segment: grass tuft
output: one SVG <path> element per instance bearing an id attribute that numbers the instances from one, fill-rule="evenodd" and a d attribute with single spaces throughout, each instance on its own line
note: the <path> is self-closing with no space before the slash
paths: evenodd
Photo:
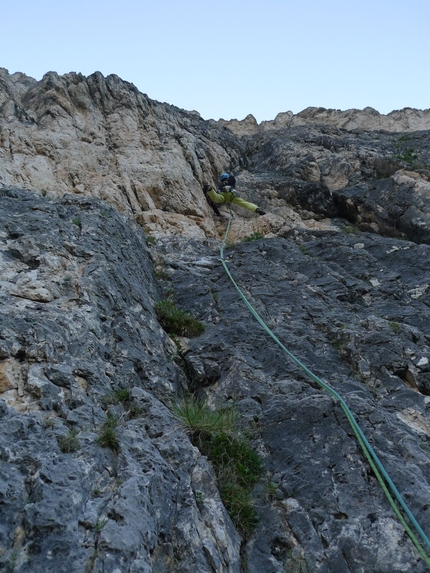
<path id="1" fill-rule="evenodd" d="M 232 482 L 231 482 L 220 485 L 220 495 L 225 507 L 237 529 L 247 538 L 254 530 L 258 522 L 258 514 L 251 501 L 249 493 L 243 488 Z"/>
<path id="2" fill-rule="evenodd" d="M 221 498 L 233 522 L 242 535 L 246 537 L 254 530 L 258 520 L 258 516 L 251 500 L 251 493 L 254 486 L 260 478 L 263 472 L 263 463 L 261 457 L 250 444 L 239 428 L 239 417 L 235 409 L 229 406 L 212 409 L 206 403 L 187 396 L 179 403 L 173 405 L 173 411 L 175 415 L 190 435 L 192 443 L 205 455 L 212 464 L 217 478 Z"/>
<path id="3" fill-rule="evenodd" d="M 205 329 L 204 325 L 185 311 L 176 307 L 176 305 L 171 301 L 166 299 L 159 302 L 155 305 L 155 310 L 159 321 L 163 329 L 169 334 L 190 337 L 196 337 L 203 333 Z"/>
<path id="4" fill-rule="evenodd" d="M 418 156 L 415 152 L 413 148 L 406 148 L 408 149 L 403 149 L 401 154 L 395 157 L 398 159 L 410 165 L 413 165 L 418 158 Z"/>
<path id="5" fill-rule="evenodd" d="M 172 408 L 174 413 L 177 418 L 192 437 L 206 434 L 211 435 L 225 433 L 232 433 L 236 430 L 238 423 L 238 416 L 234 409 L 228 406 L 213 410 L 209 407 L 207 403 L 200 400 L 195 400 L 192 396 L 188 396 L 179 403 L 173 404 Z"/>
<path id="6" fill-rule="evenodd" d="M 353 223 L 353 224 L 346 226 L 342 227 L 342 232 L 344 232 L 346 234 L 357 234 L 361 232 L 357 223 Z"/>
<path id="7" fill-rule="evenodd" d="M 264 235 L 263 235 L 258 232 L 253 232 L 252 234 L 248 236 L 243 239 L 243 242 L 250 242 L 255 240 L 259 240 L 264 238 Z"/>
<path id="8" fill-rule="evenodd" d="M 103 398 L 103 402 L 105 406 L 122 404 L 124 411 L 122 417 L 129 419 L 132 419 L 140 417 L 144 414 L 144 411 L 133 398 L 129 389 L 125 388 L 121 388 L 107 394 Z"/>
<path id="9" fill-rule="evenodd" d="M 80 443 L 77 437 L 78 430 L 72 429 L 67 436 L 64 436 L 58 439 L 58 444 L 60 448 L 63 453 L 71 453 L 76 451 L 80 449 Z"/>
<path id="10" fill-rule="evenodd" d="M 119 447 L 119 441 L 116 430 L 118 426 L 118 418 L 110 412 L 108 410 L 107 414 L 107 418 L 102 427 L 99 435 L 98 442 L 102 447 L 110 447 L 113 451 L 117 451 Z"/>
<path id="11" fill-rule="evenodd" d="M 128 402 L 131 400 L 131 396 L 130 391 L 128 388 L 119 388 L 106 396 L 105 397 L 105 401 L 110 404 L 119 404 L 120 402 L 125 403 L 123 402 Z"/>

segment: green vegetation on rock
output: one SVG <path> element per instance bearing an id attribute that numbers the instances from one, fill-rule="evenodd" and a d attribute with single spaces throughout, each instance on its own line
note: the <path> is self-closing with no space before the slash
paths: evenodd
<path id="1" fill-rule="evenodd" d="M 193 317 L 187 312 L 177 307 L 171 300 L 166 299 L 159 302 L 155 305 L 155 310 L 159 321 L 164 330 L 169 334 L 173 335 L 189 337 L 195 337 L 203 333 L 205 329 L 204 324 Z"/>
<path id="2" fill-rule="evenodd" d="M 189 434 L 192 442 L 212 464 L 217 478 L 221 498 L 233 522 L 241 534 L 246 537 L 253 531 L 258 521 L 258 515 L 252 503 L 251 498 L 252 489 L 263 474 L 263 462 L 259 454 L 252 446 L 244 433 L 239 426 L 239 417 L 234 407 L 224 406 L 213 409 L 205 402 L 189 396 L 172 406 L 175 415 Z"/>

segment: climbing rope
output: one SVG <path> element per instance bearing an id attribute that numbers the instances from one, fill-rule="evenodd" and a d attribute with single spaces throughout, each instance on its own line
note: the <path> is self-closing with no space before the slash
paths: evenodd
<path id="1" fill-rule="evenodd" d="M 285 347 L 254 309 L 233 278 L 224 258 L 224 252 L 233 216 L 230 204 L 229 206 L 230 216 L 220 251 L 220 260 L 229 278 L 247 307 L 257 321 L 271 338 L 275 341 L 288 356 L 297 365 L 315 382 L 339 402 L 352 428 L 360 446 L 387 498 L 393 510 L 428 567 L 430 568 L 430 560 L 419 540 L 412 530 L 396 503 L 395 499 L 401 507 L 429 551 L 430 549 L 430 541 L 412 513 L 386 471 L 374 450 L 369 443 L 344 399 L 332 388 L 313 373 Z"/>

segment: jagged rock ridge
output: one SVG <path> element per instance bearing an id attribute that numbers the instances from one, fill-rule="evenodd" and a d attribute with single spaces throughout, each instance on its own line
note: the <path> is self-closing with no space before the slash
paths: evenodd
<path id="1" fill-rule="evenodd" d="M 226 126 L 238 135 L 252 135 L 270 130 L 315 124 L 326 125 L 345 129 L 349 131 L 360 129 L 367 131 L 411 132 L 430 129 L 430 110 L 421 110 L 410 108 L 393 111 L 385 115 L 370 107 L 361 110 L 353 109 L 343 111 L 339 110 L 313 107 L 309 107 L 297 114 L 290 112 L 280 112 L 274 120 L 262 121 L 259 125 L 251 113 L 244 120 L 220 120 L 221 124 Z"/>

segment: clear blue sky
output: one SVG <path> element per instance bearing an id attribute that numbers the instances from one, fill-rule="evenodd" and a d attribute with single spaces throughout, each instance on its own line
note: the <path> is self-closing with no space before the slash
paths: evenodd
<path id="1" fill-rule="evenodd" d="M 430 109 L 430 0 L 217 0 L 15 0 L 3 1 L 1 6 L 0 65 L 11 73 L 19 71 L 39 80 L 49 70 L 61 74 L 73 71 L 88 75 L 98 70 L 105 76 L 113 73 L 130 82 L 153 99 L 169 103 L 187 110 L 196 110 L 206 119 L 242 119 L 251 112 L 258 121 L 273 119 L 279 112 L 291 111 L 297 113 L 309 106 L 342 109 L 372 107 L 385 114 L 404 107 Z"/>

